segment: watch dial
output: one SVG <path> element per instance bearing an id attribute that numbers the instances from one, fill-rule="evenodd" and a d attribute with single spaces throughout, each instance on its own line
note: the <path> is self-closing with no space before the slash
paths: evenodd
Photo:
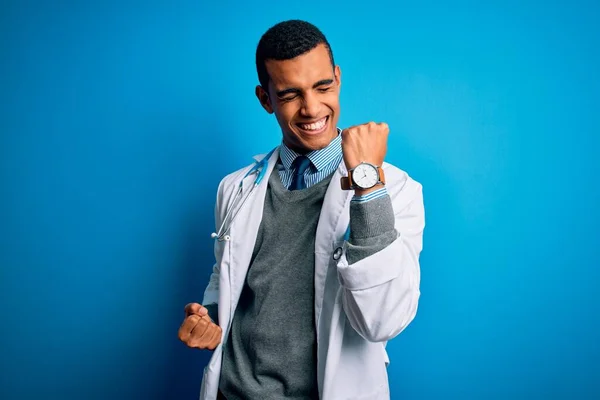
<path id="1" fill-rule="evenodd" d="M 376 168 L 370 165 L 362 164 L 357 166 L 352 175 L 354 181 L 359 187 L 367 189 L 373 187 L 378 181 L 378 174 Z"/>

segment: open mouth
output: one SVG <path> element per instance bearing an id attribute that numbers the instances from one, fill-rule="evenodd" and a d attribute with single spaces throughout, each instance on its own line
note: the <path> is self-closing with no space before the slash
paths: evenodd
<path id="1" fill-rule="evenodd" d="M 296 126 L 302 131 L 307 134 L 311 134 L 312 135 L 321 133 L 326 130 L 328 124 L 329 116 L 320 119 L 316 121 L 309 123 L 297 123 Z"/>

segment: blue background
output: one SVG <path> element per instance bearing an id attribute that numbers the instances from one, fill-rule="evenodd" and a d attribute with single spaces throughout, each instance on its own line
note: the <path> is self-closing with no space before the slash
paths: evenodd
<path id="1" fill-rule="evenodd" d="M 202 369 L 209 355 L 186 348 L 176 337 L 186 302 L 201 301 L 212 263 L 213 201 L 218 182 L 227 173 L 249 163 L 251 155 L 269 150 L 281 140 L 275 119 L 264 112 L 255 97 L 254 49 L 263 30 L 285 18 L 304 18 L 318 25 L 330 40 L 343 77 L 341 127 L 374 120 L 389 122 L 391 133 L 387 160 L 407 171 L 424 186 L 427 224 L 422 262 L 422 299 L 416 321 L 388 346 L 392 361 L 389 370 L 393 399 L 425 399 L 590 398 L 600 396 L 599 298 L 600 265 L 598 163 L 599 134 L 600 8 L 591 2 L 473 2 L 371 2 L 353 5 L 343 1 L 289 3 L 179 1 L 174 3 L 97 1 L 83 2 L 2 2 L 0 17 L 0 186 L 1 344 L 0 399 L 197 399 Z"/>

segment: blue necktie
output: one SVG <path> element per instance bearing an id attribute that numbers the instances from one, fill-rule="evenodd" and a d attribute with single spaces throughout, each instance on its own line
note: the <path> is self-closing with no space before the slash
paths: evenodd
<path id="1" fill-rule="evenodd" d="M 295 172 L 293 176 L 292 182 L 288 190 L 300 190 L 306 188 L 306 185 L 304 181 L 304 174 L 312 162 L 305 156 L 298 156 L 293 163 L 293 167 L 295 167 Z"/>

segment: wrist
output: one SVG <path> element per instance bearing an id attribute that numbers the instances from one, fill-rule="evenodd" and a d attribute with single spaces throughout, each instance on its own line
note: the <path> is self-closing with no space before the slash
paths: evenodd
<path id="1" fill-rule="evenodd" d="M 388 195 L 386 187 L 381 184 L 378 188 L 363 195 L 360 195 L 355 193 L 351 200 L 351 203 L 364 203 L 372 201 Z"/>
<path id="2" fill-rule="evenodd" d="M 367 189 L 355 188 L 354 191 L 354 195 L 358 197 L 361 197 L 369 194 L 384 187 L 382 184 L 376 184 L 376 185 L 372 187 Z"/>
<path id="3" fill-rule="evenodd" d="M 341 178 L 341 186 L 343 190 L 353 190 L 357 196 L 366 195 L 378 189 L 383 185 L 385 185 L 385 175 L 382 167 L 363 162 L 353 169 L 348 170 L 348 175 Z"/>

